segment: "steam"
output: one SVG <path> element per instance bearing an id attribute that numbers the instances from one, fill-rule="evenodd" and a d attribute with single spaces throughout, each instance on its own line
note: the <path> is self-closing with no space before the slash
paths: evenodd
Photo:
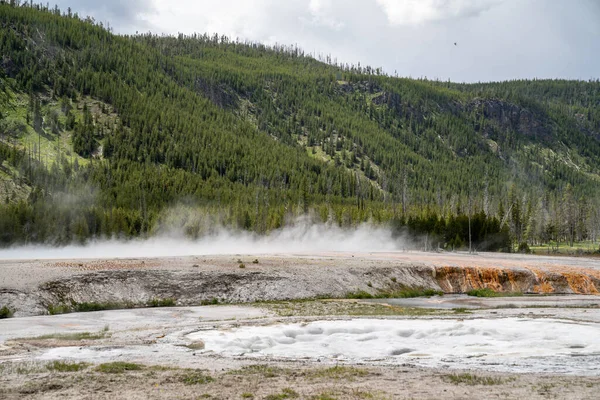
<path id="1" fill-rule="evenodd" d="M 168 257 L 201 255 L 256 254 L 284 254 L 338 252 L 382 252 L 400 250 L 411 247 L 412 243 L 405 237 L 393 237 L 392 231 L 388 228 L 364 224 L 352 229 L 343 229 L 331 224 L 315 224 L 304 221 L 300 221 L 295 224 L 262 236 L 253 233 L 234 231 L 224 228 L 219 228 L 212 234 L 206 235 L 196 240 L 187 239 L 178 234 L 163 234 L 147 239 L 137 239 L 126 241 L 114 239 L 93 241 L 85 245 L 71 245 L 59 248 L 47 246 L 29 246 L 17 247 L 0 251 L 0 259 L 60 259 L 83 258 L 87 259 L 104 258 Z"/>

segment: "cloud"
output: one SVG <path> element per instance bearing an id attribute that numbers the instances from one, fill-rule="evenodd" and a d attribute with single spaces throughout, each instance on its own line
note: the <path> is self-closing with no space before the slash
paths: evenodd
<path id="1" fill-rule="evenodd" d="M 504 0 L 375 0 L 385 12 L 390 23 L 394 25 L 416 25 L 429 22 L 476 16 L 483 12 L 488 10 L 502 2 Z"/>
<path id="2" fill-rule="evenodd" d="M 338 30 L 342 29 L 345 25 L 343 21 L 341 21 L 335 17 L 335 13 L 336 14 L 333 0 L 310 0 L 308 7 L 309 11 L 312 16 L 312 24 L 324 26 L 334 30 Z"/>
<path id="3" fill-rule="evenodd" d="M 137 24 L 138 28 L 143 27 L 147 27 L 144 23 L 144 16 L 155 12 L 153 5 L 149 0 L 129 0 L 125 1 L 119 0 L 104 0 L 100 1 L 94 0 L 56 0 L 54 1 L 64 13 L 70 7 L 77 13 L 82 17 L 91 16 L 96 20 L 104 23 L 108 22 L 112 26 L 118 25 L 120 27 Z"/>

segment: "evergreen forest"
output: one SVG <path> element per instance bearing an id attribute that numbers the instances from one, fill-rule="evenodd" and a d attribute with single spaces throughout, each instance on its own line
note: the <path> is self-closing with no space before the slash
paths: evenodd
<path id="1" fill-rule="evenodd" d="M 600 229 L 600 81 L 530 80 L 466 84 L 389 76 L 377 68 L 338 63 L 330 56 L 315 58 L 296 46 L 269 46 L 206 34 L 163 36 L 153 34 L 117 35 L 95 20 L 53 7 L 0 0 L 0 246 L 34 243 L 57 245 L 87 242 L 94 239 L 147 237 L 173 228 L 195 239 L 221 226 L 266 234 L 301 218 L 351 228 L 366 223 L 389 226 L 395 233 L 427 238 L 428 248 L 463 249 L 471 246 L 478 251 L 519 251 L 535 245 L 586 242 L 597 243 Z"/>

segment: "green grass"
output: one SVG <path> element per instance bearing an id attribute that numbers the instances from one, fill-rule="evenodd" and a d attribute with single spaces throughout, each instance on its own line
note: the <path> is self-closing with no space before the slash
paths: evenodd
<path id="1" fill-rule="evenodd" d="M 298 398 L 299 394 L 293 390 L 289 388 L 284 388 L 281 393 L 277 394 L 272 394 L 265 397 L 265 400 L 281 400 Z"/>
<path id="2" fill-rule="evenodd" d="M 72 308 L 69 306 L 65 304 L 60 304 L 56 305 L 50 304 L 47 308 L 50 315 L 55 315 L 64 314 L 72 312 Z"/>
<path id="3" fill-rule="evenodd" d="M 73 302 L 70 304 L 64 304 L 64 303 L 55 305 L 51 304 L 47 308 L 50 315 L 64 314 L 74 312 L 91 312 L 109 310 L 128 309 L 133 308 L 137 305 L 127 302 L 119 303 L 121 302 L 85 302 L 81 303 Z M 171 299 L 156 300 L 162 302 L 167 302 Z M 141 306 L 145 305 L 150 306 L 150 304 L 141 304 Z"/>
<path id="4" fill-rule="evenodd" d="M 362 291 L 351 292 L 347 293 L 344 297 L 344 298 L 351 299 L 371 299 L 375 298 L 375 296 L 365 291 L 361 290 Z"/>
<path id="5" fill-rule="evenodd" d="M 395 291 L 381 291 L 374 295 L 363 290 L 347 293 L 344 297 L 348 299 L 374 299 L 397 298 L 411 298 L 422 297 L 443 296 L 445 292 L 429 288 L 416 287 L 418 288 L 406 288 Z"/>
<path id="6" fill-rule="evenodd" d="M 531 253 L 538 255 L 568 255 L 572 256 L 577 255 L 600 255 L 600 244 L 589 241 L 584 241 L 580 242 L 574 242 L 573 246 L 570 246 L 569 243 L 562 242 L 560 243 L 552 242 L 540 245 L 530 246 Z"/>
<path id="7" fill-rule="evenodd" d="M 452 311 L 456 314 L 470 314 L 472 313 L 469 309 L 462 307 L 458 308 L 453 308 Z"/>
<path id="8" fill-rule="evenodd" d="M 1 308 L 0 309 L 0 319 L 4 319 L 9 318 L 13 316 L 13 312 L 8 307 L 4 306 Z"/>
<path id="9" fill-rule="evenodd" d="M 480 288 L 478 289 L 473 289 L 466 292 L 467 296 L 480 297 L 482 298 L 487 297 L 512 297 L 523 296 L 523 293 L 519 292 L 497 292 L 489 288 Z"/>
<path id="10" fill-rule="evenodd" d="M 499 385 L 514 381 L 516 378 L 510 378 L 506 379 L 491 377 L 484 377 L 475 375 L 468 373 L 463 373 L 459 374 L 454 374 L 446 375 L 442 378 L 445 380 L 456 385 L 463 384 L 474 386 L 475 385 L 486 385 L 484 386 Z"/>
<path id="11" fill-rule="evenodd" d="M 201 371 L 197 370 L 198 371 L 192 371 L 185 374 L 180 377 L 180 381 L 186 385 L 201 385 L 210 383 L 215 380 L 210 376 Z"/>
<path id="12" fill-rule="evenodd" d="M 114 362 L 101 364 L 96 368 L 96 371 L 104 373 L 119 374 L 129 371 L 135 371 L 140 370 L 144 367 L 138 364 L 126 362 Z"/>
<path id="13" fill-rule="evenodd" d="M 258 375 L 264 378 L 274 378 L 291 372 L 291 370 L 284 369 L 279 367 L 270 366 L 266 364 L 257 364 L 253 365 L 245 366 L 240 369 L 236 370 L 231 370 L 228 374 L 235 375 Z"/>
<path id="14" fill-rule="evenodd" d="M 176 306 L 176 299 L 172 298 L 166 298 L 164 299 L 153 299 L 149 301 L 148 306 L 151 307 L 172 307 Z"/>
<path id="15" fill-rule="evenodd" d="M 322 393 L 319 395 L 313 396 L 309 399 L 314 400 L 337 400 L 338 398 L 333 396 L 331 393 L 325 392 L 327 393 Z"/>
<path id="16" fill-rule="evenodd" d="M 73 310 L 77 312 L 88 312 L 108 310 L 112 310 L 126 308 L 130 308 L 125 303 L 107 302 L 102 303 L 94 302 L 85 302 L 81 303 L 77 303 L 73 306 Z"/>
<path id="17" fill-rule="evenodd" d="M 389 298 L 409 298 L 424 297 L 443 296 L 445 292 L 437 290 L 425 288 L 410 288 L 395 292 L 391 292 Z"/>
<path id="18" fill-rule="evenodd" d="M 357 377 L 364 377 L 369 375 L 369 371 L 365 369 L 347 366 L 335 366 L 330 368 L 309 370 L 306 374 L 307 377 L 317 379 L 337 380 L 341 380 L 350 381 Z"/>
<path id="19" fill-rule="evenodd" d="M 90 364 L 83 362 L 77 363 L 73 363 L 61 361 L 55 361 L 45 366 L 48 370 L 56 372 L 77 372 L 89 368 Z"/>

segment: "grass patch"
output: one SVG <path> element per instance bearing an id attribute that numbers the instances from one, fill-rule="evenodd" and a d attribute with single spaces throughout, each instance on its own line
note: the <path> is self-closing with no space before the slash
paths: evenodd
<path id="1" fill-rule="evenodd" d="M 201 303 L 202 306 L 211 305 L 217 305 L 219 304 L 219 300 L 217 298 L 213 298 L 210 300 L 202 300 Z"/>
<path id="2" fill-rule="evenodd" d="M 314 400 L 337 400 L 337 397 L 335 397 L 330 393 L 325 392 L 327 393 L 322 393 L 319 395 L 313 396 L 309 399 Z"/>
<path id="3" fill-rule="evenodd" d="M 280 400 L 298 398 L 299 394 L 290 388 L 284 388 L 281 393 L 277 394 L 272 394 L 265 397 L 265 400 Z"/>
<path id="4" fill-rule="evenodd" d="M 132 303 L 102 302 L 85 302 L 81 303 L 73 302 L 71 304 L 67 304 L 49 305 L 47 308 L 50 315 L 54 315 L 63 314 L 74 312 L 89 312 L 109 310 L 126 309 L 133 308 L 136 306 Z"/>
<path id="5" fill-rule="evenodd" d="M 422 297 L 443 296 L 445 292 L 429 288 L 416 287 L 418 288 L 406 288 L 396 291 L 381 291 L 374 295 L 363 290 L 347 293 L 344 297 L 348 299 L 376 299 L 399 298 L 411 298 Z"/>
<path id="6" fill-rule="evenodd" d="M 93 302 L 84 302 L 82 303 L 75 303 L 72 308 L 74 312 L 90 312 L 108 310 L 113 310 L 117 309 L 130 308 L 127 304 L 121 303 L 117 303 L 107 302 L 103 303 Z"/>
<path id="7" fill-rule="evenodd" d="M 201 385 L 210 383 L 215 380 L 210 376 L 201 371 L 192 371 L 185 374 L 180 377 L 180 381 L 186 385 Z"/>
<path id="8" fill-rule="evenodd" d="M 473 289 L 466 292 L 467 295 L 470 296 L 483 298 L 498 297 L 516 297 L 524 295 L 520 292 L 497 292 L 489 288 L 480 288 L 478 289 Z"/>
<path id="9" fill-rule="evenodd" d="M 252 399 L 254 398 L 254 394 L 247 392 L 241 394 L 241 398 L 246 399 Z"/>
<path id="10" fill-rule="evenodd" d="M 475 375 L 468 373 L 463 373 L 461 374 L 454 374 L 446 375 L 443 379 L 449 382 L 457 385 L 461 384 L 472 385 L 470 386 L 479 385 L 483 385 L 487 386 L 496 385 L 500 385 L 505 383 L 514 381 L 516 378 L 510 378 L 506 379 L 491 377 L 484 377 Z"/>
<path id="11" fill-rule="evenodd" d="M 311 378 L 315 378 L 333 380 L 351 380 L 357 377 L 363 377 L 369 375 L 369 373 L 367 370 L 359 368 L 346 366 L 335 366 L 330 368 L 322 369 L 318 369 L 307 371 L 306 375 Z"/>
<path id="12" fill-rule="evenodd" d="M 472 313 L 469 309 L 462 307 L 458 308 L 453 308 L 452 311 L 456 314 L 470 314 Z"/>
<path id="13" fill-rule="evenodd" d="M 172 298 L 166 298 L 164 299 L 153 299 L 148 302 L 148 306 L 151 307 L 172 307 L 176 306 L 176 299 Z"/>
<path id="14" fill-rule="evenodd" d="M 55 315 L 71 313 L 72 311 L 71 307 L 67 305 L 63 304 L 55 305 L 49 304 L 51 305 L 48 305 L 47 309 L 50 315 Z"/>
<path id="15" fill-rule="evenodd" d="M 347 293 L 344 297 L 348 299 L 371 299 L 375 298 L 375 296 L 365 291 L 361 290 L 361 291 Z"/>
<path id="16" fill-rule="evenodd" d="M 61 361 L 54 361 L 46 366 L 47 370 L 58 372 L 77 372 L 85 369 L 89 367 L 91 364 L 82 362 L 78 363 L 73 363 Z"/>
<path id="17" fill-rule="evenodd" d="M 229 374 L 236 375 L 259 375 L 265 378 L 272 378 L 277 377 L 290 371 L 279 367 L 275 367 L 264 364 L 257 364 L 253 365 L 245 366 L 240 369 L 230 371 Z"/>
<path id="18" fill-rule="evenodd" d="M 104 373 L 118 374 L 123 373 L 129 371 L 135 371 L 140 370 L 144 367 L 138 364 L 126 362 L 114 362 L 110 363 L 106 363 L 99 365 L 96 369 L 96 371 Z"/>
<path id="19" fill-rule="evenodd" d="M 13 316 L 13 312 L 8 307 L 4 306 L 1 308 L 0 309 L 0 319 L 3 319 L 10 318 Z"/>
<path id="20" fill-rule="evenodd" d="M 439 290 L 424 288 L 408 288 L 397 292 L 388 293 L 389 296 L 386 296 L 386 298 L 409 298 L 424 297 L 443 296 L 444 292 Z"/>

